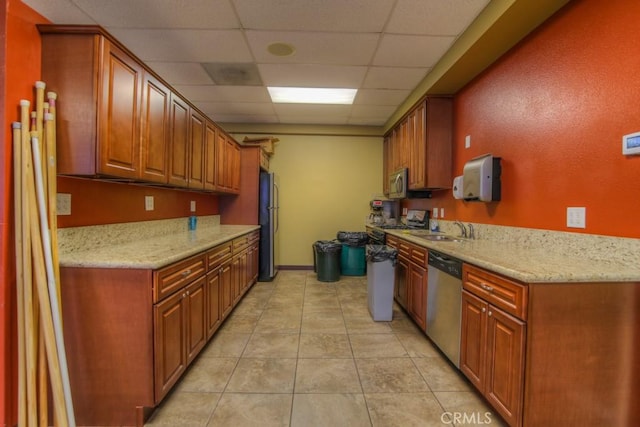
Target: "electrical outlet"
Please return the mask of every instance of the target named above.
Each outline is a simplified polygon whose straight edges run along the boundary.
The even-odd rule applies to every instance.
[[[190,212],[196,212],[196,201],[190,201]]]
[[[470,148],[471,144],[471,136],[469,135],[468,134],[465,138],[465,148]]]
[[[441,219],[444,218],[445,214],[444,213],[444,208],[440,208],[440,217]]]
[[[57,193],[56,200],[56,205],[57,215],[71,215],[71,194],[63,193]]]
[[[406,208],[402,208],[402,216],[406,216],[407,215],[408,209]]]
[[[145,196],[145,210],[148,211],[153,211],[154,209],[154,197],[152,196]]]
[[[432,211],[432,217],[433,219],[437,219],[438,217],[438,208],[436,207],[434,207]]]
[[[567,207],[567,227],[572,228],[586,228],[586,207]]]

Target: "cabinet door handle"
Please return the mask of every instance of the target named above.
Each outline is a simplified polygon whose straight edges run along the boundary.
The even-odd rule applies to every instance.
[[[490,310],[488,313],[488,316],[492,316],[492,312]]]
[[[483,307],[482,310],[483,313],[486,312],[486,308]]]
[[[190,295],[190,291],[186,291],[186,296],[189,296]]]

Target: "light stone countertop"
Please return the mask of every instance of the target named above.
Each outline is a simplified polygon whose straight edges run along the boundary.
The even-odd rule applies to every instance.
[[[258,225],[219,225],[219,218],[208,217],[199,217],[196,231],[188,231],[186,218],[167,220],[60,229],[58,234],[60,267],[124,268],[129,269],[158,269],[260,228]]]
[[[489,226],[483,229],[481,225],[476,225],[476,232],[481,231],[479,238],[474,240],[466,239],[459,241],[430,241],[411,234],[405,230],[383,230],[388,233],[429,249],[433,249],[486,269],[526,283],[599,282],[640,282],[640,239],[620,238],[509,227]],[[444,233],[457,237],[460,231],[450,223],[451,227],[445,227]]]

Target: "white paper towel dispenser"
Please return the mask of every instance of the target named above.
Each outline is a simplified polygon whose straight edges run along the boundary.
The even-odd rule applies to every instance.
[[[463,170],[463,198],[467,201],[482,201],[486,202],[495,201],[499,201],[501,197],[501,183],[500,179],[501,173],[501,158],[492,156],[490,153],[482,156],[474,158],[466,163]]]
[[[464,195],[463,190],[463,176],[456,176],[453,181],[452,190],[454,199],[463,199]]]

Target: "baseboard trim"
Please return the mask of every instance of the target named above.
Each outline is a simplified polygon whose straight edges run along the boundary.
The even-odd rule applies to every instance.
[[[290,265],[289,265],[280,265],[277,267],[281,270],[300,270],[304,271],[309,270],[313,271],[313,266]]]

